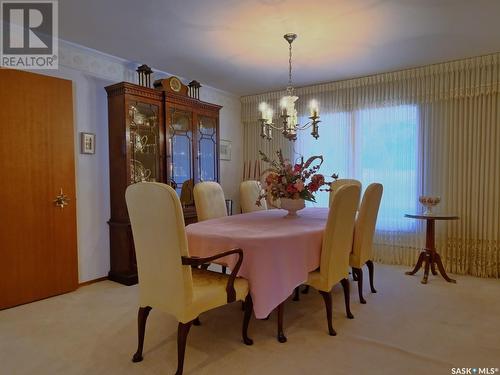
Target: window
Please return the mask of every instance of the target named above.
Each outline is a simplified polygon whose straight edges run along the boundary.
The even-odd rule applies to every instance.
[[[335,173],[344,178],[349,175],[351,169],[350,164],[351,142],[351,114],[348,112],[341,112],[337,113],[321,114],[320,133],[320,137],[316,140],[307,131],[299,132],[299,137],[297,141],[298,151],[298,155],[302,154],[305,158],[315,155],[321,155],[325,158],[319,173],[324,174],[327,180],[331,180],[330,176]],[[316,195],[316,203],[306,202],[307,206],[328,207],[329,201],[329,192],[318,192]],[[300,120],[300,124],[310,120],[306,117]]]
[[[320,171],[325,174],[338,173],[340,178],[354,178],[360,180],[364,190],[371,182],[380,182],[385,186],[377,223],[377,230],[392,231],[410,230],[414,228],[414,221],[405,219],[403,214],[417,211],[418,183],[418,147],[419,143],[418,118],[418,107],[413,105],[401,105],[373,108],[367,108],[354,111],[329,114],[322,116],[322,123],[320,127],[320,137],[317,141],[305,132],[301,133],[300,141],[297,146],[304,155],[322,154],[325,161]],[[317,202],[310,205],[328,207],[328,193],[318,193]]]

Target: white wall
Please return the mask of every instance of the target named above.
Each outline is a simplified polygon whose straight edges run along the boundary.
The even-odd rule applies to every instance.
[[[109,270],[109,235],[107,221],[110,215],[107,104],[106,94],[104,87],[110,84],[122,81],[136,82],[135,68],[137,64],[76,45],[61,41],[60,47],[59,70],[33,71],[73,81],[75,161],[76,165],[78,242],[79,280],[83,282],[106,276]],[[221,138],[232,141],[232,161],[221,161],[221,183],[227,197],[235,201],[234,213],[239,212],[238,197],[238,188],[242,173],[243,132],[241,122],[241,104],[238,96],[211,87],[201,87],[200,92],[202,100],[224,106],[220,115]],[[96,134],[96,155],[80,155],[79,132],[90,132]],[[167,77],[169,73],[157,72],[154,77]]]
[[[239,184],[242,180],[243,154],[243,129],[241,119],[241,101],[238,97],[216,89],[204,89],[203,86],[200,90],[200,99],[207,102],[219,104],[223,106],[220,113],[220,138],[231,141],[231,161],[220,160],[220,170],[221,182],[226,198],[233,200],[233,214],[240,214],[239,197]]]

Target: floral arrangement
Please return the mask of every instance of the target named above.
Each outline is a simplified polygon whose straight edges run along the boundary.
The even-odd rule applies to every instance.
[[[299,199],[315,202],[314,194],[318,191],[330,191],[330,182],[325,181],[324,175],[317,173],[323,162],[323,156],[313,156],[304,161],[303,156],[294,164],[284,158],[281,150],[276,152],[278,160],[273,160],[261,151],[259,151],[262,160],[271,166],[264,171],[265,178],[262,182],[264,189],[257,199],[256,203],[259,207],[261,199],[271,196],[275,200],[280,198]],[[330,176],[335,180],[339,177],[335,174]],[[326,184],[327,188],[322,189]]]

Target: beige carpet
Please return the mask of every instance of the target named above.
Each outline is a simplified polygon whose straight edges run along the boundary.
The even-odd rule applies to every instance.
[[[365,288],[366,306],[358,303],[355,283],[351,282],[352,309],[355,320],[345,318],[341,288],[334,288],[334,326],[338,334],[335,338],[328,336],[322,299],[314,289],[299,302],[287,301],[285,312],[287,343],[281,344],[275,340],[276,320],[274,313],[268,321],[251,320],[250,333],[255,345],[248,347],[242,344],[240,336],[242,313],[237,303],[201,315],[202,327],[192,327],[188,340],[185,374],[450,374],[453,367],[500,367],[500,280],[457,276],[458,284],[449,284],[437,277],[431,277],[428,285],[420,285],[420,276],[405,276],[403,267],[376,265],[376,287],[380,293],[372,294]],[[143,363],[134,364],[130,361],[136,346],[136,311],[137,289],[106,281],[81,288],[76,292],[0,312],[0,374],[174,374],[176,366],[176,322],[165,314],[153,310],[148,322]]]

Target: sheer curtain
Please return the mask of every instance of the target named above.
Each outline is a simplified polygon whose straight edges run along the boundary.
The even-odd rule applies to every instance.
[[[354,145],[352,154],[354,159],[352,177],[360,180],[364,188],[374,182],[383,183],[384,191],[377,222],[377,229],[384,231],[407,231],[415,228],[415,222],[404,218],[404,213],[416,213],[419,193],[418,184],[419,136],[418,107],[413,105],[401,105],[362,109],[354,112]]]
[[[391,240],[395,233],[400,241],[404,238],[406,245],[415,245],[418,240],[414,234],[419,228],[417,222],[404,217],[404,213],[414,213],[418,211],[418,197],[421,191],[419,183],[420,178],[421,143],[418,105],[398,105],[395,106],[370,107],[349,112],[343,112],[325,115],[321,127],[321,136],[317,141],[305,132],[301,132],[294,151],[298,155],[309,156],[313,154],[323,155],[324,161],[321,172],[328,175],[335,171],[341,178],[353,178],[362,182],[363,193],[369,184],[376,182],[383,183],[384,190],[377,223],[378,242],[395,244]],[[308,206],[328,207],[328,192],[318,193],[316,203],[307,203]]]
[[[313,98],[319,100],[321,113],[320,137],[317,141],[305,133],[292,148],[287,141],[277,140],[265,146],[268,153],[284,146],[284,153],[293,159],[300,153],[307,155],[321,154],[325,156],[324,173],[338,173],[341,178],[355,178],[361,180],[364,188],[374,180],[385,185],[374,246],[375,260],[387,263],[413,265],[424,242],[422,223],[404,218],[404,213],[419,210],[418,196],[422,194],[441,196],[440,211],[459,215],[460,221],[438,222],[436,229],[436,242],[446,267],[452,272],[488,277],[500,277],[500,53],[489,55],[356,79],[298,88],[296,92],[299,97],[299,115],[307,116],[307,102]],[[256,157],[259,148],[257,119],[259,102],[266,101],[277,108],[282,91],[242,98],[242,119],[245,125],[245,158]],[[327,205],[326,194],[318,197],[317,205]]]
[[[323,155],[324,159],[320,172],[325,175],[327,181],[333,180],[327,177],[337,173],[342,179],[350,175],[352,168],[350,164],[352,163],[351,152],[351,124],[350,113],[343,112],[337,113],[329,113],[322,116],[321,136],[316,140],[307,132],[300,132],[293,151],[295,159],[303,155],[306,158],[315,155]],[[316,203],[306,202],[306,206],[321,207],[328,207],[329,201],[329,192],[318,192],[316,195]],[[306,116],[300,119],[303,124],[308,120]]]

